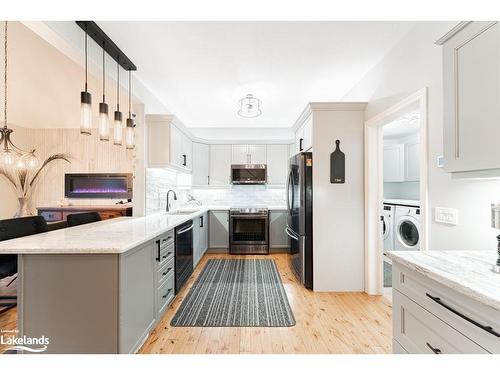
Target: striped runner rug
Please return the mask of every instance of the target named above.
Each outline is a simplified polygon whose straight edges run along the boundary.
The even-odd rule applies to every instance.
[[[256,259],[210,259],[193,285],[171,322],[171,326],[198,327],[286,327],[295,325],[295,320],[276,266],[274,260]]]

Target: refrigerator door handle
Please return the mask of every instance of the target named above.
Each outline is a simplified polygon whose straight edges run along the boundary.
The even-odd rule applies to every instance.
[[[290,169],[288,176],[287,182],[286,195],[287,208],[290,215],[292,215],[292,207],[294,198],[293,195],[293,191],[292,178],[293,180],[292,170]],[[290,202],[290,199],[290,190],[292,193],[292,198]]]
[[[302,246],[301,257],[301,283],[304,284],[305,284],[305,236],[302,236],[301,239]]]
[[[295,240],[299,240],[299,237],[295,235],[291,229],[287,226],[286,225],[285,231],[287,235],[291,238]]]

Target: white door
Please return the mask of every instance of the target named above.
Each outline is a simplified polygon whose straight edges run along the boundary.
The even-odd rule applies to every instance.
[[[277,185],[285,185],[286,181],[288,165],[288,145],[267,145],[267,164],[268,184]]]
[[[420,177],[420,142],[412,142],[405,145],[406,150],[405,161],[405,181],[419,181]]]
[[[297,130],[295,134],[295,153],[297,153],[305,151],[304,146],[304,128],[303,126],[298,129]]]
[[[210,148],[210,185],[218,185],[222,186],[230,184],[231,152],[231,145],[211,145]]]
[[[231,150],[232,148],[232,152],[231,159],[232,164],[249,164],[251,163],[250,159],[249,146],[247,145],[232,145]]]
[[[248,152],[250,156],[250,163],[253,164],[266,164],[267,159],[266,156],[266,145],[249,145],[248,148]]]
[[[308,117],[310,118],[305,122],[303,129],[303,140],[304,138],[303,145],[304,151],[310,151],[312,148],[312,134],[313,130],[312,121],[312,117]]]
[[[383,168],[384,182],[399,182],[404,181],[404,144],[398,144],[396,145],[390,145],[384,146],[383,161]]]
[[[192,170],[193,160],[193,143],[189,137],[183,133],[182,134],[182,166],[188,169]]]
[[[196,142],[193,142],[193,167],[192,165],[193,173],[193,185],[198,186],[203,186],[208,185],[209,181],[209,160],[210,156],[209,151],[210,146],[208,145]]]
[[[183,156],[182,158],[183,150],[183,134],[175,125],[170,125],[170,161],[173,166],[183,167]]]

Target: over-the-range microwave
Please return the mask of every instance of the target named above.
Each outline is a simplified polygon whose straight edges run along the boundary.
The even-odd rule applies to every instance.
[[[232,164],[231,167],[231,180],[232,184],[267,184],[267,166],[264,164]]]

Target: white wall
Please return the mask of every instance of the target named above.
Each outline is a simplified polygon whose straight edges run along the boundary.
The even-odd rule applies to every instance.
[[[423,87],[428,87],[429,167],[429,198],[431,219],[429,238],[429,250],[478,250],[495,248],[497,231],[490,228],[490,203],[500,201],[500,181],[463,181],[452,180],[451,176],[436,166],[436,157],[443,154],[443,131],[442,62],[441,47],[434,45],[435,41],[454,26],[456,22],[421,22],[357,84],[349,92],[343,100],[364,100],[369,101],[366,114],[367,119],[382,111]],[[432,219],[433,209],[438,206],[459,208],[459,225],[451,226],[435,223]]]
[[[313,205],[314,291],[364,291],[364,214],[363,191],[363,140],[364,106],[359,104],[358,110],[343,110],[313,111]],[[341,140],[340,148],[346,155],[346,184],[330,184],[330,155],[335,149],[335,139]]]

